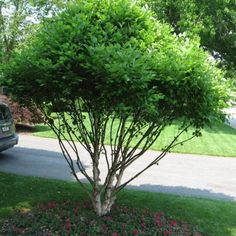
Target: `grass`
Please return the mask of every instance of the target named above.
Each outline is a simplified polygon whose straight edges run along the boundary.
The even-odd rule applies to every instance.
[[[221,156],[230,157],[236,157],[236,129],[233,128],[226,124],[219,123],[215,123],[212,127],[206,127],[202,132],[202,136],[191,140],[183,145],[176,146],[172,151],[179,153],[187,153],[205,155]],[[161,150],[165,145],[169,143],[178,129],[178,125],[172,125],[164,130],[162,134],[158,140],[154,144],[151,148],[153,150]],[[52,138],[56,138],[55,134],[48,127],[44,125],[37,125],[35,128],[34,135],[36,136]],[[193,131],[191,128],[189,131],[183,134],[182,138],[184,139],[190,136]],[[106,140],[106,144],[110,144],[108,138]]]
[[[216,236],[236,236],[236,203],[228,201],[220,201],[189,197],[184,197],[172,195],[146,192],[130,190],[124,190],[119,194],[117,203],[131,208],[137,208],[141,209],[148,208],[152,211],[161,211],[167,216],[177,220],[184,221],[198,229],[203,235]],[[0,187],[1,191],[0,206],[0,219],[3,219],[7,217],[16,209],[31,209],[39,203],[43,203],[51,201],[61,201],[65,200],[70,201],[81,201],[86,200],[86,196],[77,183],[53,180],[31,177],[26,177],[10,174],[0,173]]]

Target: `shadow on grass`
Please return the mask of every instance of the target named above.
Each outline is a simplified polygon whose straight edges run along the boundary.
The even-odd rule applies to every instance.
[[[147,192],[136,190],[125,190],[120,193],[118,200],[118,204],[122,204],[127,205],[131,207],[138,207],[142,206],[153,210],[154,211],[160,211],[171,217],[178,219],[178,220],[185,221],[197,227],[199,231],[203,233],[203,235],[214,236],[235,236],[236,228],[235,220],[236,216],[236,203],[232,201],[225,201],[215,200],[204,198],[181,196],[163,193],[157,193]]]
[[[46,132],[52,130],[46,125],[42,125],[44,124],[40,125],[36,125],[34,128],[34,132]]]
[[[232,135],[236,135],[236,129],[232,128],[228,122],[224,123],[218,123],[220,122],[216,123],[210,126],[206,126],[204,129],[205,132],[209,133],[226,134]]]
[[[236,201],[236,197],[227,195],[223,193],[216,193],[206,189],[190,188],[182,186],[170,186],[156,185],[144,184],[142,185],[137,186],[133,185],[130,185],[126,188],[128,189],[139,190],[151,192],[156,192],[160,193],[173,194],[182,196],[197,197],[204,198],[208,198],[217,200],[232,201]]]

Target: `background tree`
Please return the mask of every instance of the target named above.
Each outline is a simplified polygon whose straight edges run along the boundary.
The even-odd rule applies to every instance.
[[[168,0],[164,1],[160,0],[143,0],[144,4],[148,3],[148,4],[154,11],[159,20],[169,23],[177,34],[185,33],[189,38],[199,37],[201,46],[212,54],[215,59],[220,59],[220,66],[225,67],[228,71],[226,76],[230,79],[234,88],[232,89],[236,90],[236,0],[207,0],[209,1],[201,0]]]
[[[209,58],[208,54],[199,48],[199,43],[184,38],[173,36],[169,27],[157,21],[150,12],[128,0],[118,0],[111,3],[105,0],[73,1],[64,12],[44,23],[33,41],[14,57],[5,69],[5,80],[12,89],[12,94],[24,105],[38,107],[44,115],[45,121],[57,135],[62,152],[71,169],[74,176],[79,183],[83,185],[77,174],[78,170],[88,180],[92,187],[92,193],[84,186],[88,194],[98,215],[103,215],[109,212],[118,192],[135,178],[160,161],[171,148],[186,141],[178,138],[191,126],[195,127],[195,131],[188,139],[199,136],[201,128],[215,119],[220,119],[222,107],[226,98],[221,81],[223,74]],[[159,137],[164,128],[178,121],[179,130],[158,156],[140,170],[129,180],[121,181],[125,170],[146,152]],[[89,154],[92,162],[92,173],[88,173],[81,160],[77,140]],[[107,173],[100,173],[100,165],[104,159],[107,166]],[[105,146],[108,142],[111,146]]]
[[[62,8],[65,1],[61,0],[0,0],[0,41],[1,59],[1,63],[8,61],[12,53],[17,47],[19,43],[23,43],[26,38],[33,33],[34,26],[43,18],[50,16],[54,14]]]
[[[37,28],[39,23],[41,20],[54,14],[62,9],[66,1],[60,0],[0,0],[0,69],[3,64],[8,62],[13,52],[21,47],[21,45],[33,35]],[[28,124],[37,123],[41,120],[38,112],[34,113],[25,107],[21,107],[17,102],[13,102],[10,97],[3,96],[0,96],[0,101],[8,104],[12,112],[14,119],[17,123],[21,123]],[[5,90],[1,86],[1,79],[0,81],[0,93],[6,94]]]
[[[158,0],[148,0],[146,1],[156,13],[157,18],[170,24],[174,29],[177,34],[185,32],[188,36],[199,36],[201,45],[208,50],[215,56],[221,57],[228,66],[234,66],[236,69],[236,2],[233,0],[211,0],[207,1],[201,0],[179,0],[175,1],[171,0],[164,1]]]

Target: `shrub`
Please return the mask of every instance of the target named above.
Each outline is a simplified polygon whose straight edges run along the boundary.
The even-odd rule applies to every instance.
[[[42,121],[42,113],[37,109],[34,110],[34,112],[32,112],[26,107],[20,106],[20,104],[16,102],[12,101],[13,100],[9,97],[4,95],[0,95],[0,102],[6,103],[9,107],[12,113],[13,118],[16,124],[34,124],[41,123]]]

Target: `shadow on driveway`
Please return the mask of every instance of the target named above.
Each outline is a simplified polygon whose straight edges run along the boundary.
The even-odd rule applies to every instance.
[[[10,149],[0,154],[0,171],[5,172],[18,174],[28,176],[32,176],[48,178],[64,180],[72,180],[75,178],[71,175],[71,171],[64,157],[60,152],[50,151],[40,149],[36,149],[19,147],[15,147],[14,149]],[[88,168],[85,164],[83,168]],[[76,164],[74,161],[75,166],[76,168]]]

